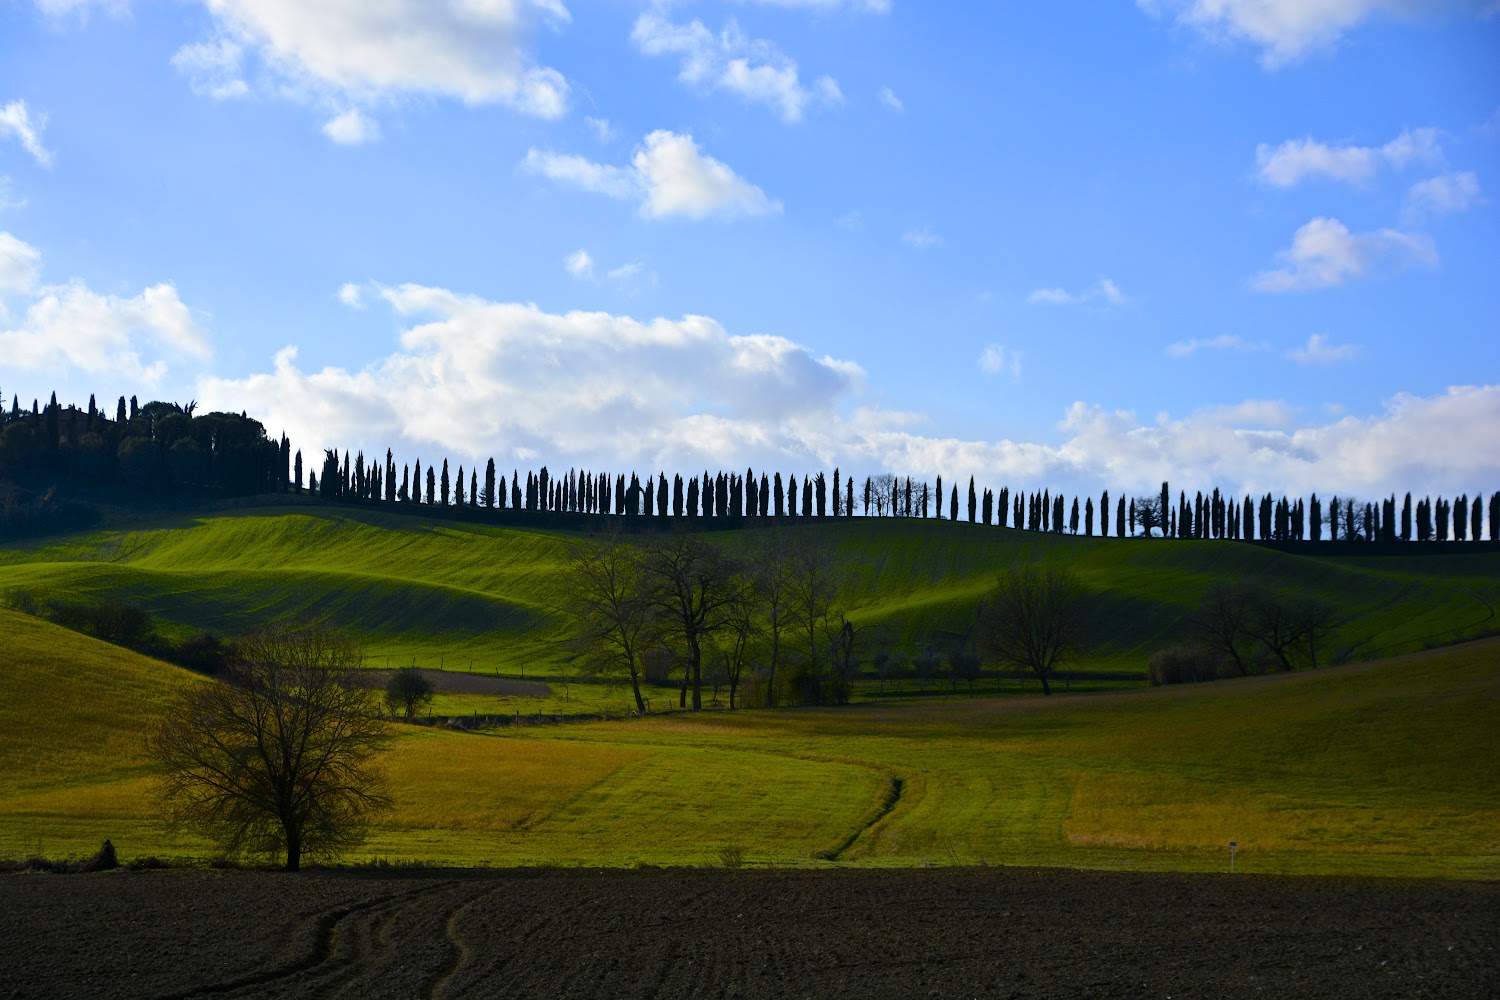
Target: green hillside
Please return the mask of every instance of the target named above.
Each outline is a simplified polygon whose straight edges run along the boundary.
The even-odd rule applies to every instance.
[[[1226,841],[1239,842],[1239,871],[1500,878],[1500,762],[1491,745],[1500,725],[1500,638],[1380,661],[1182,688],[1056,698],[988,699],[811,710],[722,712],[469,734],[405,727],[385,760],[397,806],[358,857],[423,858],[458,864],[714,864],[732,847],[753,864],[813,865],[1030,864],[1174,870],[1224,868]],[[126,858],[149,854],[207,858],[212,848],[158,822],[141,753],[150,721],[173,690],[201,681],[177,669],[10,612],[0,612],[0,681],[12,696],[0,701],[0,763],[9,778],[0,791],[0,854],[85,855],[110,836]]]
[[[364,634],[376,666],[410,663],[534,677],[575,673],[556,610],[566,598],[566,564],[577,535],[351,509],[301,506],[178,518],[168,526],[91,533],[0,550],[0,595],[23,590],[41,598],[129,601],[146,606],[182,635],[199,628],[232,635],[268,620],[323,618]],[[1234,542],[1097,539],[1050,535],[949,522],[854,519],[709,534],[716,543],[742,550],[771,530],[789,530],[800,544],[834,545],[851,577],[846,600],[865,632],[863,655],[884,644],[910,652],[951,643],[965,632],[997,569],[1016,561],[1042,558],[1071,565],[1089,590],[1088,643],[1080,668],[1140,672],[1152,651],[1183,641],[1183,624],[1205,586],[1219,580],[1251,581],[1290,594],[1318,597],[1337,606],[1346,619],[1326,646],[1335,656],[1366,659],[1490,633],[1497,627],[1493,607],[1500,594],[1500,554],[1484,552],[1405,558],[1296,555]]]

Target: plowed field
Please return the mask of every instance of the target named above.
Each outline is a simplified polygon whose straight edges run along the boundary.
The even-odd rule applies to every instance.
[[[983,868],[894,870],[570,870],[268,873],[191,871],[0,876],[0,996],[33,998],[352,997],[364,1000],[416,997],[1281,997],[1492,997],[1500,994],[1500,884],[1082,872],[1069,870]]]

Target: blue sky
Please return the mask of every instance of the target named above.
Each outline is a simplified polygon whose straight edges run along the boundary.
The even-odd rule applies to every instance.
[[[342,446],[427,460],[620,469],[821,468],[959,477],[1018,488],[1145,490],[1166,477],[1187,487],[1355,493],[1494,490],[1500,482],[1500,13],[1494,3],[1385,0],[1147,0],[1081,4],[937,4],[900,0],[764,0],[582,3],[565,0],[223,0],[150,3],[18,0],[0,6],[0,392],[30,398],[140,395],[250,412],[305,450]]]

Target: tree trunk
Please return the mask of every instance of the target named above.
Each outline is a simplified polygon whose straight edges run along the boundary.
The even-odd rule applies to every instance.
[[[701,686],[701,649],[695,636],[690,642],[689,647],[691,668],[693,701],[692,707],[694,711],[700,711],[702,707]]]
[[[295,872],[300,870],[300,863],[302,850],[301,843],[300,830],[289,823],[283,823],[286,843],[286,861],[285,870]]]
[[[1043,687],[1044,696],[1050,696],[1051,693],[1047,673],[1043,671],[1037,671]]]
[[[632,666],[630,673],[632,688],[639,715],[644,716],[646,711],[640,688],[638,671]]]

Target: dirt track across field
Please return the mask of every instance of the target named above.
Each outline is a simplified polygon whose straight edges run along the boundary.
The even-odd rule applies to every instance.
[[[301,873],[182,871],[0,876],[0,996],[29,998],[352,997],[361,1000],[418,997],[1253,997],[1500,997],[1500,884],[1083,872],[1067,870],[980,869],[788,871],[760,870],[307,872]]]

